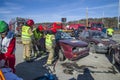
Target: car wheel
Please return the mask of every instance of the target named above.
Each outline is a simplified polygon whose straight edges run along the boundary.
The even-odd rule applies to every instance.
[[[113,65],[116,64],[115,57],[115,51],[112,49],[110,52],[111,62]]]
[[[93,42],[89,43],[90,52],[95,53],[96,52],[95,49],[95,44],[96,43]]]
[[[62,50],[60,48],[59,53],[59,59],[60,61],[64,61],[65,59],[65,57]]]
[[[112,57],[112,63],[113,65],[116,64],[115,57],[114,53],[113,55],[112,53],[113,57],[112,55],[113,59]]]

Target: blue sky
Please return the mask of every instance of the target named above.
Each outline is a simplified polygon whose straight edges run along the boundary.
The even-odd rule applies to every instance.
[[[39,22],[48,22],[61,21],[62,16],[67,18],[67,21],[77,20],[81,19],[85,19],[86,17],[86,8],[88,8],[88,17],[91,18],[109,17],[119,16],[118,15],[118,4],[119,0],[0,0],[0,20],[5,20],[7,22],[11,21],[9,20],[16,17],[30,18],[33,19],[36,23]]]

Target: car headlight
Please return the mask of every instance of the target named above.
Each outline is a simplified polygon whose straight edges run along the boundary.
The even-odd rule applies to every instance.
[[[106,46],[104,44],[100,43],[99,42],[98,46],[101,47]]]
[[[87,49],[87,47],[74,47],[72,50],[73,54],[75,52],[79,52]]]

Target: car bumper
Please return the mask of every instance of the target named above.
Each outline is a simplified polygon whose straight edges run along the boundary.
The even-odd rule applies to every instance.
[[[71,61],[77,60],[88,55],[89,55],[89,49],[88,49],[75,53],[73,53],[73,57],[69,60],[73,60]]]
[[[101,46],[96,46],[95,49],[96,52],[99,53],[107,53],[108,51],[108,47],[104,46],[105,47]]]

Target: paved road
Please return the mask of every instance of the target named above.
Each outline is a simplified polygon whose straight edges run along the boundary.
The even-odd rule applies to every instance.
[[[57,71],[55,72],[54,73],[55,77],[56,75],[56,80],[120,80],[120,75],[118,66],[115,66],[115,67],[110,63],[109,58],[107,55],[103,54],[97,54],[93,53],[95,54],[90,53],[89,55],[75,62],[72,62],[67,60],[63,62],[59,62],[59,61],[57,62],[55,70]],[[22,52],[23,48],[21,44],[17,44],[16,51],[16,74],[21,77],[25,80],[32,80],[46,73],[49,73],[49,69],[48,68],[43,66],[46,62],[47,56],[42,56],[42,57],[37,59],[33,62],[31,63],[27,63],[23,61],[22,56]],[[63,67],[61,64],[63,64],[64,63]],[[69,72],[69,73],[66,72],[70,71]]]

